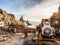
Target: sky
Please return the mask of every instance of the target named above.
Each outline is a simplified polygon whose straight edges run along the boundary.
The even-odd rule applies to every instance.
[[[45,18],[43,19],[48,18],[54,13],[52,12],[56,12],[57,11],[59,6],[60,0],[0,0],[0,8],[8,12],[9,13],[11,13],[15,15],[16,19],[18,19],[22,16],[20,15],[23,15],[24,19],[32,21],[41,21],[41,19]]]

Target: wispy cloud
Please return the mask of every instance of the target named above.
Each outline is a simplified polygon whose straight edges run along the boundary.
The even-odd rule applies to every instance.
[[[32,20],[39,20],[43,18],[49,18],[52,14],[54,12],[57,10],[60,0],[0,0],[0,7],[6,10],[7,12],[15,14],[16,18],[19,19],[21,15],[23,15],[25,19]]]
[[[15,0],[16,3],[18,3],[26,8],[29,8],[37,4],[39,4],[44,0]]]
[[[20,15],[23,15],[25,19],[28,19],[28,20],[41,20],[42,18],[49,18],[52,15],[53,12],[57,11],[59,5],[59,0],[44,0],[42,1],[40,0],[40,2],[36,0],[37,2],[34,2],[34,0],[32,1],[32,0],[28,0],[29,1],[25,0],[24,2],[26,2],[24,3],[25,5],[24,5],[25,7],[20,8],[17,10],[18,12],[16,14],[18,14],[19,16],[17,16],[17,19]],[[26,1],[27,1],[27,2]],[[39,2],[39,3],[38,2]],[[26,4],[25,4],[26,3]]]

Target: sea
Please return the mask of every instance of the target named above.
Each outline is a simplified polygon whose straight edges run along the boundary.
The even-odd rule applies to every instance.
[[[36,26],[37,26],[42,22],[38,21],[30,21],[28,22],[32,25],[26,26],[32,28],[36,28]]]

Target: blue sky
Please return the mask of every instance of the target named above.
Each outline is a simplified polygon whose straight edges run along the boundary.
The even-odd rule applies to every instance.
[[[30,8],[37,4],[38,4],[43,0],[0,0],[0,8],[1,8],[10,12],[10,11],[14,11],[12,12],[16,11],[21,8]]]
[[[0,8],[1,8],[9,13],[11,13],[15,15],[16,19],[19,19],[21,15],[23,15],[25,19],[32,20],[30,21],[35,21],[39,20],[43,18],[49,18],[52,14],[53,12],[57,11],[57,9],[59,5],[60,0],[0,0]]]

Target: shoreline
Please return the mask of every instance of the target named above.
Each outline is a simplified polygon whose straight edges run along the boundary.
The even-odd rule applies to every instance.
[[[8,36],[8,39],[5,41],[0,42],[0,45],[19,45],[21,39],[23,39],[18,35],[20,34],[16,34]]]

